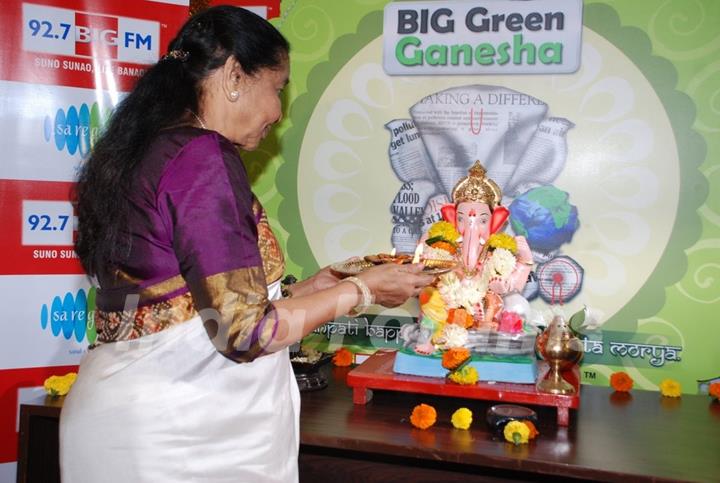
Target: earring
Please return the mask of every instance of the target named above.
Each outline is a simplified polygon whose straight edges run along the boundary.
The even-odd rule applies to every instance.
[[[237,101],[239,97],[239,92],[237,91],[231,91],[229,94],[231,100],[233,101]]]

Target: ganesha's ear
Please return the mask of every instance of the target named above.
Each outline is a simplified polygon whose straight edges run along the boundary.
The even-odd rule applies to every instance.
[[[497,232],[501,229],[508,219],[510,214],[509,210],[503,206],[497,206],[493,211],[490,223],[490,234],[493,234]]]
[[[446,204],[441,207],[440,210],[442,216],[445,221],[450,223],[457,228],[456,223],[456,206],[453,204]]]

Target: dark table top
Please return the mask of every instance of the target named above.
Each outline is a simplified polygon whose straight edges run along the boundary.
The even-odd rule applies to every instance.
[[[580,408],[571,412],[569,427],[557,427],[555,408],[529,406],[538,413],[540,436],[528,445],[513,446],[492,433],[485,422],[486,409],[496,402],[419,395],[387,391],[375,391],[373,399],[365,406],[352,404],[352,390],[343,383],[350,368],[329,367],[330,383],[326,389],[302,394],[301,444],[312,447],[362,452],[366,454],[439,461],[462,467],[468,465],[552,476],[619,481],[662,480],[720,481],[720,403],[711,401],[708,396],[686,395],[679,399],[661,397],[658,392],[634,390],[630,393],[616,393],[606,387],[582,386]],[[420,403],[430,404],[437,409],[438,422],[427,430],[416,429],[408,422],[413,406]],[[473,410],[473,423],[469,431],[453,429],[449,418],[460,406]]]
[[[366,405],[353,405],[351,389],[343,381],[351,368],[326,366],[330,381],[328,388],[302,394],[301,423],[301,450],[326,451],[361,454],[369,460],[393,458],[421,462],[428,461],[470,470],[487,468],[502,476],[504,471],[520,474],[532,473],[548,478],[577,478],[626,482],[675,480],[692,481],[720,481],[720,403],[711,401],[708,396],[684,395],[680,399],[662,398],[657,392],[634,390],[628,394],[615,393],[606,387],[582,386],[580,408],[570,411],[570,427],[557,427],[555,408],[530,406],[538,413],[540,436],[528,445],[513,446],[492,433],[485,422],[485,412],[494,402],[420,395],[387,391],[375,391],[373,399]],[[418,403],[431,404],[438,412],[438,422],[427,430],[414,429],[408,420],[412,409]],[[40,398],[23,406],[31,414],[56,418],[60,413],[63,399]],[[451,414],[461,406],[473,410],[473,425],[466,431],[454,429],[450,422]]]

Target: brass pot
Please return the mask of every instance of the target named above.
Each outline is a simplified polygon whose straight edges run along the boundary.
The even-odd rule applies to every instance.
[[[580,362],[583,356],[583,344],[574,334],[569,325],[561,315],[556,315],[548,326],[536,340],[535,346],[536,352],[549,364],[549,371],[536,385],[537,389],[542,392],[554,394],[572,394],[576,392],[575,387],[567,382],[562,376],[561,372]]]

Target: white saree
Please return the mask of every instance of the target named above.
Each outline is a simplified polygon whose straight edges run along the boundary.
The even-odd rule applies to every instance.
[[[131,341],[104,344],[88,352],[81,364],[78,378],[65,401],[60,420],[60,458],[62,481],[66,483],[99,482],[277,482],[297,481],[300,398],[287,350],[260,357],[249,363],[236,363],[222,356],[211,343],[199,317],[163,331]],[[279,298],[280,284],[276,282],[268,288],[270,300]]]

